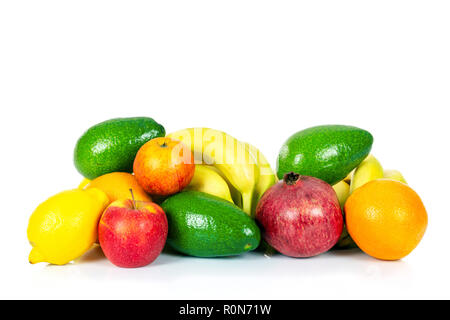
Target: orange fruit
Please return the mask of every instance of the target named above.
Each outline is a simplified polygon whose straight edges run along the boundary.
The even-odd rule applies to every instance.
[[[191,150],[185,145],[181,141],[166,137],[159,137],[151,140],[144,144],[139,150],[136,156],[133,167],[136,178],[145,191],[153,195],[164,196],[174,194],[180,191],[188,185],[192,179],[195,171],[194,156]]]
[[[138,183],[136,179],[132,174],[123,172],[113,172],[98,177],[89,182],[85,188],[87,189],[92,188],[96,188],[101,190],[106,193],[111,203],[117,200],[131,199],[130,189],[132,189],[134,197],[136,201],[152,201],[151,198]]]
[[[361,250],[373,257],[384,260],[398,260],[408,255],[420,242],[425,232],[428,221],[427,213],[423,204],[416,192],[407,185],[398,181],[379,179],[367,183],[354,191],[345,203],[346,226],[351,236]]]

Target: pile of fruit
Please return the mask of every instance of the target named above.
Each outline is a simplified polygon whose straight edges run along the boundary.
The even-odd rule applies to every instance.
[[[108,259],[119,267],[141,267],[149,264],[157,258],[166,244],[182,254],[199,257],[212,257],[238,255],[259,248],[261,252],[275,250],[290,257],[311,257],[333,249],[358,248],[377,259],[396,260],[405,257],[418,245],[427,228],[427,214],[421,199],[407,184],[400,172],[392,170],[384,170],[376,158],[370,155],[373,139],[369,132],[355,127],[339,125],[317,126],[297,132],[284,143],[278,156],[276,175],[259,150],[220,131],[206,128],[194,128],[182,130],[166,135],[164,127],[149,117],[111,119],[89,128],[79,139],[74,150],[74,164],[84,178],[78,188],[56,194],[38,206],[30,218],[27,233],[32,248],[29,258],[30,263],[45,262],[60,265],[66,264],[78,258],[95,245],[99,245]]]

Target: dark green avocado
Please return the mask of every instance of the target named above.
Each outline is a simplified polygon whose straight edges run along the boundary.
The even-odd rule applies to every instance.
[[[202,257],[210,257],[238,255],[257,248],[260,241],[260,231],[253,219],[252,219],[239,208],[233,204],[220,198],[202,192],[194,191],[185,191],[177,194],[167,199],[161,205],[168,218],[169,230],[167,242],[172,248],[182,253],[193,256]]]
[[[153,138],[165,136],[165,130],[163,126],[159,124],[151,118],[145,117],[135,117],[131,118],[118,118],[105,121],[95,125],[88,129],[79,139],[76,145],[74,153],[74,162],[77,169],[84,177],[92,179],[105,174],[113,172],[132,172],[134,159],[141,146]]]
[[[291,136],[284,144],[280,151],[277,162],[277,175],[280,180],[287,172],[295,172],[302,175],[311,176],[321,179],[332,185],[342,180],[367,157],[370,152],[373,141],[372,135],[367,131],[353,126],[337,125],[324,125],[310,128],[300,131]]]

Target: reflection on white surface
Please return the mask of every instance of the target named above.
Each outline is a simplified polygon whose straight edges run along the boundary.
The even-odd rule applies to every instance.
[[[220,258],[193,258],[169,251],[165,252],[152,264],[146,267],[135,269],[126,269],[115,267],[104,256],[101,249],[97,246],[76,262],[65,266],[38,265],[29,267],[32,272],[31,281],[36,292],[45,292],[50,296],[56,295],[56,291],[70,298],[74,293],[67,288],[82,288],[84,284],[92,288],[98,286],[105,297],[140,298],[248,298],[281,298],[285,297],[298,298],[309,298],[317,295],[320,288],[331,290],[322,293],[323,297],[338,297],[342,294],[351,296],[352,292],[343,293],[335,291],[347,282],[368,286],[376,285],[380,280],[406,288],[411,280],[411,272],[409,264],[405,262],[387,262],[376,260],[357,250],[330,252],[313,258],[296,259],[277,254],[268,259],[260,252],[252,252],[240,256]],[[83,293],[86,298],[97,295],[89,290]],[[269,285],[272,289],[268,292],[263,289]],[[105,288],[112,288],[110,292]]]

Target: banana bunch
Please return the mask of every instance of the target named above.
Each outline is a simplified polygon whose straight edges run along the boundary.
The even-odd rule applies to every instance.
[[[240,207],[249,215],[254,217],[257,203],[265,191],[271,186],[277,182],[276,177],[267,160],[258,149],[247,143],[242,142],[227,134],[221,131],[207,128],[190,128],[167,134],[168,137],[179,140],[189,147],[194,154],[194,159],[196,166],[196,173],[198,168],[200,169],[197,175],[193,180],[188,188],[214,194],[230,201],[230,197],[236,205]],[[217,174],[223,179],[229,188],[228,193],[224,189],[224,184],[218,180]]]
[[[222,177],[220,173],[213,166],[198,164],[196,166],[194,175],[190,183],[184,190],[192,190],[204,192],[221,198],[233,203],[233,200],[231,196],[230,189],[226,181]]]
[[[360,165],[343,180],[333,186],[339,200],[342,210],[345,203],[350,194],[356,189],[373,180],[380,179],[387,179],[399,181],[406,184],[406,181],[401,173],[396,170],[384,170],[380,163],[373,155],[369,155]],[[348,233],[345,226],[340,239],[334,248],[341,249],[357,248],[357,247]]]
[[[399,171],[395,170],[384,170],[380,163],[373,155],[370,155],[356,168],[351,177],[349,195],[356,189],[360,187],[370,181],[383,178],[386,179],[395,180],[403,183],[407,183],[403,176]]]

